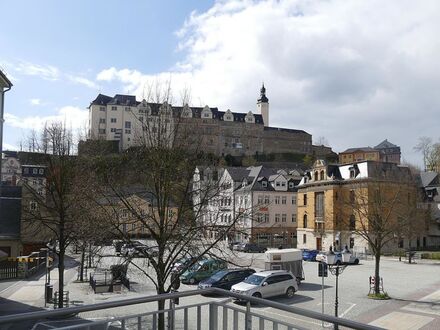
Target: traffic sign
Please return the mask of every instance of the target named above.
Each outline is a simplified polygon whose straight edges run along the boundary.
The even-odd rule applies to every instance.
[[[328,277],[328,265],[326,263],[320,262],[318,265],[318,276],[321,277]]]

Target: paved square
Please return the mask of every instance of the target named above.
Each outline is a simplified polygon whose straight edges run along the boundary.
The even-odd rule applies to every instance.
[[[392,329],[401,330],[414,330],[419,329],[431,322],[434,318],[423,316],[418,315],[411,313],[393,312],[380,318],[370,323],[372,325],[392,330]]]

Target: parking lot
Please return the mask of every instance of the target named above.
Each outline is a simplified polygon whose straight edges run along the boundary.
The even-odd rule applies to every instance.
[[[392,299],[383,301],[379,300],[372,300],[366,297],[369,291],[369,277],[374,274],[374,260],[361,260],[360,265],[349,265],[339,277],[339,316],[368,323],[394,313],[405,314],[420,316],[426,324],[424,329],[440,328],[440,280],[440,263],[427,263],[409,264],[388,258],[384,258],[381,262],[381,276],[383,277],[384,289]],[[305,279],[294,297],[290,299],[283,297],[272,298],[274,301],[320,312],[322,308],[322,278],[318,277],[318,262],[303,261]],[[307,328],[319,328],[323,325],[318,321],[311,320],[267,307],[261,306],[253,306],[252,308],[267,316],[294,323]],[[128,273],[133,283],[133,292],[126,293],[127,298],[138,295],[148,295],[155,294],[154,286],[140,270],[131,266]],[[335,277],[329,273],[328,277],[324,279],[324,309],[326,314],[334,315],[335,289]],[[237,252],[234,256],[234,264],[250,265],[258,271],[264,267],[264,253],[247,253]],[[92,317],[99,317],[139,313],[157,308],[155,306],[132,306],[128,309],[121,308],[109,314],[109,311],[95,311]],[[225,298],[190,297],[181,300],[181,304],[188,304],[197,303],[210,299],[224,300]],[[104,267],[118,262],[119,257],[102,257],[100,264]],[[152,273],[147,261],[141,258],[135,258],[135,263],[147,272]],[[195,289],[197,285],[186,285],[182,284],[179,291]],[[241,308],[245,308],[233,302],[228,302]],[[107,299],[114,299],[109,295]]]

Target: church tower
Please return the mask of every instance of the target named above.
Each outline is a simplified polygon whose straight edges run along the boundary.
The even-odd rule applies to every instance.
[[[260,97],[257,101],[257,113],[261,114],[263,118],[264,126],[267,127],[269,126],[269,101],[267,97],[266,96],[266,91],[265,87],[263,82],[263,84],[260,90]]]

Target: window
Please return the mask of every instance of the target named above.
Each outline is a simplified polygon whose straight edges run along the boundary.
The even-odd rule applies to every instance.
[[[264,214],[264,222],[267,223],[269,222],[269,214]]]
[[[307,194],[304,194],[303,197],[303,205],[306,206],[307,204]]]
[[[106,130],[104,129],[99,129],[99,134],[105,134],[106,132]]]
[[[29,174],[29,169],[28,168],[24,168],[23,171],[24,174]]]
[[[350,238],[349,246],[351,250],[352,249],[354,248],[354,238]],[[403,243],[402,246],[398,246],[402,248],[403,247]]]
[[[35,201],[31,201],[29,206],[29,210],[32,211],[36,211],[38,208],[37,202]]]
[[[277,181],[276,183],[276,187],[280,187],[280,182]]]
[[[325,171],[321,170],[320,175],[320,180],[324,180],[324,172]]]
[[[115,118],[111,118],[111,123],[116,123],[117,121],[117,119]]]
[[[127,111],[130,111],[130,107],[125,107],[126,112]]]
[[[36,168],[33,169],[33,174],[38,174],[38,169]]]
[[[292,205],[296,205],[296,196],[292,196],[292,197],[291,201]]]
[[[280,204],[280,196],[276,196],[275,199],[275,204]]]
[[[42,175],[44,174],[44,170],[43,169],[39,169],[39,174]]]
[[[275,222],[280,222],[280,214],[275,214]]]
[[[286,186],[286,182],[281,182],[281,186],[284,187]]]
[[[132,231],[135,231],[136,227],[136,226],[133,222],[132,227]]]
[[[294,188],[294,183],[293,182],[289,182],[288,187],[290,188]]]
[[[287,197],[286,196],[282,196],[281,203],[285,205],[287,201]]]
[[[266,188],[267,186],[267,181],[262,181],[262,187]]]
[[[286,214],[282,214],[281,222],[282,221],[284,224],[287,220],[287,215]]]
[[[101,124],[105,124],[106,120],[105,122],[105,118],[99,118],[99,123]]]
[[[354,231],[356,228],[356,223],[355,216],[353,215],[350,216],[349,230]]]
[[[297,215],[296,214],[292,214],[292,215],[291,219],[292,223],[296,223],[297,219]]]
[[[316,172],[318,171],[314,172],[314,181],[318,181],[318,172]]]
[[[112,105],[111,110],[116,111],[117,110],[117,106],[113,106]]]
[[[106,111],[106,107],[104,106],[100,106],[100,109],[98,110],[102,111]]]
[[[269,204],[270,203],[270,199],[268,195],[265,195],[264,198],[264,204]]]
[[[263,197],[264,196],[260,195],[258,197],[258,204],[263,204]]]
[[[125,134],[131,134],[131,130],[129,129],[125,129]]]
[[[204,113],[204,118],[209,118],[210,116],[210,114],[208,113]]]
[[[306,244],[307,240],[307,238],[306,234],[303,234],[303,244]]]
[[[350,202],[353,203],[354,203],[355,199],[355,194],[354,190],[350,190],[350,195],[349,199],[350,197]]]
[[[303,228],[307,228],[307,216],[308,215],[304,214],[303,219]]]
[[[111,131],[112,132],[116,132],[116,128],[111,128],[110,132]]]
[[[317,217],[321,217],[321,219],[324,215],[324,192],[317,192],[319,193],[315,193],[315,216]]]
[[[131,129],[131,122],[130,121],[126,121],[125,124],[125,128],[127,129]]]

